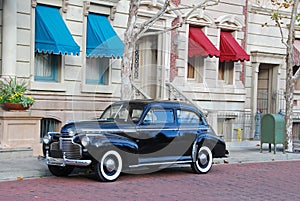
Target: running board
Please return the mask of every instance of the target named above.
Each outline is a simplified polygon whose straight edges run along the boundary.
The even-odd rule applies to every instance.
[[[151,166],[164,165],[168,165],[179,164],[192,163],[192,160],[189,160],[185,161],[180,161],[164,162],[148,163],[139,164],[135,165],[130,165],[129,168],[135,168],[147,166]]]

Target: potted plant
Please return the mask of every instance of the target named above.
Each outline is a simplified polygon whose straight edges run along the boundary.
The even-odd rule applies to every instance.
[[[31,107],[31,106],[34,102],[33,98],[29,96],[25,96],[24,94],[27,90],[27,84],[25,80],[18,82],[16,77],[12,78],[10,77],[7,79],[2,80],[4,81],[0,81],[0,101],[4,106],[10,110],[25,110]]]

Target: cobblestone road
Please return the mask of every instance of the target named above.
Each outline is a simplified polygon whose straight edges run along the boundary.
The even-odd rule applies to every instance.
[[[110,183],[104,183],[98,182],[89,177],[83,176],[75,176],[64,178],[53,177],[15,181],[0,182],[0,200],[6,201],[15,200],[25,201],[40,200],[54,200],[58,201],[65,200],[107,200],[111,201],[118,200],[195,200],[214,200],[212,201],[224,200],[300,200],[300,161],[291,161],[287,162],[274,162],[214,165],[210,173],[203,175],[196,175],[191,172],[190,168],[174,168],[154,173],[141,175],[122,175],[116,182]]]

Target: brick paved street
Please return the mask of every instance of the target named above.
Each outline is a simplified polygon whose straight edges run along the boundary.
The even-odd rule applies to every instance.
[[[116,200],[215,200],[300,200],[300,161],[284,162],[274,162],[215,165],[210,173],[205,175],[196,175],[191,172],[190,168],[174,168],[150,174],[138,175],[122,175],[119,180],[113,183],[104,183],[98,182],[89,177],[83,176],[74,176],[66,178],[60,178],[54,177],[16,181],[0,182],[0,201],[19,200],[25,201],[38,200],[107,200],[113,201]]]

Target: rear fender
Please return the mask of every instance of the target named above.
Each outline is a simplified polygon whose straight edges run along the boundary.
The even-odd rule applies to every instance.
[[[224,140],[216,136],[210,135],[200,135],[194,142],[192,152],[193,161],[197,160],[196,159],[196,155],[199,147],[204,146],[206,146],[212,150],[213,157],[219,158],[220,157],[225,157],[226,150],[226,146]]]

